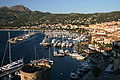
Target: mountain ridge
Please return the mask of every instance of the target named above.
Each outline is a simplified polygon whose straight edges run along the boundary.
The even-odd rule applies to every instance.
[[[29,26],[27,25],[31,26],[33,25],[48,24],[46,25],[53,24],[65,24],[80,25],[93,24],[105,22],[114,21],[118,21],[120,18],[120,11],[117,11],[105,13],[100,13],[84,14],[77,13],[61,14],[55,14],[47,12],[35,11],[33,11],[27,8],[22,5],[15,5],[17,6],[5,7],[6,6],[0,7],[0,26]]]
[[[1,6],[0,8],[3,8],[4,10],[4,8],[12,10],[21,11],[32,11],[26,7],[22,5],[17,5],[15,6],[8,7],[4,6]]]

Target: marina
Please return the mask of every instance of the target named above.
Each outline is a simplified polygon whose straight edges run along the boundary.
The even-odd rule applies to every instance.
[[[71,33],[67,31],[47,31],[43,33],[46,35],[42,42],[39,44],[41,44],[46,47],[46,46],[50,46],[54,47],[54,49],[53,56],[62,57],[66,56],[70,56],[70,57],[75,59],[78,60],[83,60],[87,58],[89,54],[89,49],[85,49],[84,52],[80,53],[77,51],[73,49],[77,49],[80,42],[85,40],[85,39],[87,35],[81,35],[81,36],[75,33]],[[78,37],[79,36],[81,37]],[[64,50],[65,49],[67,50]]]
[[[79,1],[70,0],[72,1],[64,0],[38,0],[29,2],[28,0],[22,1],[12,0],[1,0],[0,5],[0,80],[120,80],[120,8],[120,0],[114,1],[113,0],[107,1],[99,0],[101,1],[93,0],[87,1],[77,0]]]
[[[25,42],[18,44],[20,43],[11,44],[12,52],[13,60],[18,60],[20,58],[24,58],[24,64],[28,64],[31,60],[34,60],[33,56],[35,55],[32,53],[36,53],[34,51],[34,45],[36,45],[37,55],[38,53],[39,58],[43,59],[41,58],[45,57],[43,58],[48,58],[49,54],[47,53],[49,53],[49,49],[42,46],[40,44],[44,38],[45,37],[44,34],[40,33],[41,34],[36,34],[37,38],[36,36],[35,39],[31,40],[29,40]],[[54,63],[51,69],[51,75],[50,73],[51,78],[49,79],[53,80],[60,79],[64,80],[69,79],[70,76],[69,75],[72,69],[78,65],[78,64],[82,62],[78,61],[66,56],[64,57],[53,57],[53,54],[54,48],[50,47],[51,51],[50,49],[51,54],[50,52],[51,59],[52,59]],[[2,57],[3,57],[3,54],[2,54],[4,50],[5,44],[6,41],[7,41],[7,35],[7,31],[1,31],[0,34],[3,35],[1,34],[5,34],[6,36],[3,37],[1,36],[1,40],[0,41],[4,47],[2,47],[0,46],[1,47],[0,54],[1,52],[1,57]],[[15,37],[17,35],[12,35],[16,33],[18,35],[25,32],[20,31],[19,32],[17,31],[11,31],[11,37]],[[7,59],[6,57],[4,65],[5,64],[9,63],[8,62],[8,57]],[[64,75],[59,75],[62,73]],[[70,66],[72,67],[67,67]],[[6,40],[5,42],[4,40],[5,40]],[[0,61],[2,61],[2,60],[0,60]],[[3,59],[1,58],[0,59]]]
[[[77,38],[77,40],[60,37],[56,36],[55,38],[53,37],[50,38],[49,35],[45,35],[44,33],[40,32],[36,32],[34,32],[39,34],[36,34],[32,35],[37,37],[33,37],[35,38],[30,37],[31,39],[24,41],[26,42],[19,43],[11,44],[12,51],[10,52],[14,53],[11,55],[14,56],[13,61],[18,60],[18,62],[15,62],[11,63],[9,69],[14,70],[12,71],[7,70],[11,73],[9,74],[7,71],[6,77],[8,75],[14,76],[13,75],[12,73],[19,74],[19,78],[20,78],[23,80],[26,78],[24,77],[31,79],[36,79],[38,78],[41,79],[46,77],[41,77],[40,76],[49,74],[50,78],[48,79],[53,80],[64,80],[75,79],[79,80],[83,78],[94,66],[96,66],[99,61],[99,57],[97,62],[97,58],[96,59],[92,58],[93,52],[92,54],[93,49],[91,48],[91,44],[90,46],[86,46],[86,44],[80,44],[82,40],[80,39],[82,38]],[[8,69],[9,62],[5,61],[7,62],[3,64],[8,64],[4,66],[6,67],[1,67],[0,70],[4,72],[4,71]],[[32,68],[32,66],[34,70],[32,72],[33,75],[31,75],[31,72],[27,71],[27,70],[29,66],[31,70]],[[41,70],[43,66],[49,67],[46,69]],[[46,70],[50,68],[50,72],[46,74]],[[7,33],[7,31],[1,31],[1,33]],[[2,78],[6,78],[4,73],[4,75],[0,77]],[[17,34],[22,33],[24,34],[24,32],[16,32]],[[12,69],[12,65],[13,66],[15,65],[15,69]],[[11,33],[14,33],[16,31],[11,31]],[[18,66],[15,64],[19,64],[20,62],[20,66]],[[40,74],[36,73],[40,71]],[[28,76],[30,73],[31,77]],[[21,51],[18,51],[18,47],[19,49]],[[8,39],[6,39],[6,43]],[[23,61],[24,59],[24,63],[23,65]],[[10,59],[9,56],[8,59]],[[21,60],[18,59],[22,58],[21,59]],[[14,51],[15,49],[15,53]],[[38,75],[39,77],[37,77]],[[45,80],[47,80],[46,78]],[[5,47],[5,44],[4,45]],[[80,46],[82,47],[79,47]],[[4,49],[3,50],[4,52]],[[7,58],[6,59],[7,61]],[[19,68],[16,68],[17,67]],[[26,74],[28,75],[25,75]]]

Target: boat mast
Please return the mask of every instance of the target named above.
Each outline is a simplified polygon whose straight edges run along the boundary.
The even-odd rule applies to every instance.
[[[34,47],[35,53],[35,61],[37,58],[36,47],[37,46]]]
[[[48,58],[50,61],[50,45],[49,48],[49,58]]]
[[[9,58],[10,64],[12,62],[11,57],[11,47],[10,42],[8,42],[9,46]],[[8,32],[8,40],[10,40],[10,32]]]
[[[54,46],[54,53],[56,51]]]

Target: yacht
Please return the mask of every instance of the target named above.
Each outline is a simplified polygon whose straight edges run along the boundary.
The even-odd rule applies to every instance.
[[[66,47],[69,47],[69,43],[70,42],[66,41]]]
[[[69,50],[65,50],[65,52],[64,50],[65,54],[69,54],[70,53]]]
[[[52,62],[54,61],[50,60],[50,46],[49,49],[49,58],[47,59],[48,58],[44,59],[46,58],[39,59],[38,60],[36,55],[37,55],[36,47],[35,45],[35,59],[30,61],[30,63],[34,64],[39,63],[43,63],[51,65],[50,66],[54,63]]]
[[[65,56],[65,54],[61,54],[59,53],[57,54],[56,55],[56,56],[61,57]]]
[[[17,68],[21,67],[25,64],[23,64],[23,59],[19,59],[19,60],[12,62],[11,57],[11,49],[10,42],[8,41],[9,49],[9,61],[10,63],[6,65],[0,67],[0,71],[3,72],[4,72],[16,69]],[[7,39],[10,40],[10,32],[8,32],[8,35],[9,39]],[[3,64],[3,63],[5,56],[4,56],[2,62],[2,66]],[[6,48],[5,51],[7,48],[6,46]],[[4,52],[4,54],[5,54],[5,53]]]
[[[62,50],[59,50],[57,54],[57,51],[54,50],[54,56],[62,57],[65,56],[65,55]]]
[[[49,40],[45,35],[45,37],[40,44],[44,46],[50,46],[50,44]]]
[[[75,58],[78,60],[84,60],[86,58],[84,56],[80,55]]]
[[[6,65],[2,67],[0,67],[0,71],[4,72],[5,71],[12,70],[16,68],[21,67],[25,64],[23,64],[23,59],[22,59],[15,61]]]
[[[58,42],[57,45],[59,48],[61,46],[61,42]]]
[[[22,38],[18,38],[19,41],[25,40]]]
[[[78,79],[78,74],[73,72],[70,73],[70,78],[75,79],[75,80]]]
[[[55,46],[54,49],[53,56],[57,56],[58,53],[57,52],[55,49]]]
[[[38,59],[32,60],[29,62],[32,64],[42,63],[51,64],[52,66],[53,62],[53,61],[46,58],[47,59],[43,58],[42,59]]]
[[[86,66],[82,67],[81,67],[77,69],[77,73],[84,72],[86,72],[90,70],[90,67],[84,67]]]
[[[57,43],[54,43],[53,46],[56,47],[57,45]]]
[[[67,42],[62,42],[61,45],[61,47],[65,47],[66,43]]]
[[[73,43],[69,43],[69,47],[72,47],[73,45]]]
[[[59,52],[60,54],[64,54],[64,53],[63,49],[60,49]]]
[[[54,44],[56,41],[56,39],[52,39],[51,44]]]

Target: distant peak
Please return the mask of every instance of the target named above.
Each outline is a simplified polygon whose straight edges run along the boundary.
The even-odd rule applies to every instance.
[[[0,8],[8,8],[5,6],[1,6]]]
[[[23,5],[15,5],[18,6],[25,7]]]
[[[27,8],[22,5],[17,5],[15,6],[10,7],[8,8],[12,10],[23,11],[31,11],[31,10]]]

